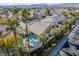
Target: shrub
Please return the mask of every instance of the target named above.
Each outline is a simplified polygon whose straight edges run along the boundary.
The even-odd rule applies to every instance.
[[[55,43],[51,45],[52,49],[56,47],[56,44]]]
[[[0,32],[0,36],[1,36],[3,32],[1,30]]]
[[[0,44],[3,48],[4,47],[6,46],[6,48],[9,48],[15,46],[15,43],[13,34],[11,34],[6,37],[2,39],[0,39]],[[20,38],[19,34],[18,36],[17,34],[17,40],[21,39]],[[2,41],[3,39],[4,43]],[[4,45],[5,42],[5,46]]]

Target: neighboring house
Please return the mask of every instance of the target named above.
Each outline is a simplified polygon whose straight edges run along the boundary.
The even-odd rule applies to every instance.
[[[0,38],[8,35],[5,35],[11,33],[8,31],[6,31],[7,26],[3,25],[0,25],[0,31],[4,31],[3,32]]]
[[[54,22],[60,23],[64,21],[65,19],[65,17],[61,15],[55,14],[54,13],[51,17],[53,18]]]
[[[26,24],[22,22],[19,23],[19,28],[25,29],[26,28]]]
[[[33,15],[33,17],[40,20],[43,19],[44,13],[42,11],[36,10],[35,10],[32,15]]]
[[[22,20],[22,16],[21,13],[23,12],[19,11],[18,14],[17,18],[20,20]]]
[[[8,11],[8,16],[9,14],[8,19],[9,19],[13,16],[11,11]]]
[[[8,26],[2,25],[0,25],[0,31],[5,31],[7,27]]]
[[[28,26],[28,28],[29,32],[33,33],[37,35],[39,35],[44,32],[46,33],[50,31],[49,30],[53,27],[57,26],[59,23],[60,22],[64,20],[62,17],[57,14],[53,14],[52,16],[49,16],[43,19],[42,19],[38,22],[31,22],[31,24],[27,24]],[[25,28],[25,24],[21,22],[20,24],[20,28],[21,26],[23,30]],[[41,15],[40,12],[37,14]]]
[[[2,20],[3,19],[7,19],[7,16],[5,15],[1,15]]]
[[[22,20],[22,16],[20,14],[18,17],[19,20]]]

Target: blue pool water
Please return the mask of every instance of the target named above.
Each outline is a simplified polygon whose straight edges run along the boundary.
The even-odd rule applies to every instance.
[[[30,43],[34,45],[38,42],[38,39],[33,35],[29,35],[28,38]]]

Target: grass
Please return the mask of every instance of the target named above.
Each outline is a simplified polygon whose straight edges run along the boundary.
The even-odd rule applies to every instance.
[[[5,25],[6,24],[6,20],[2,19],[0,19],[0,23],[1,25]]]

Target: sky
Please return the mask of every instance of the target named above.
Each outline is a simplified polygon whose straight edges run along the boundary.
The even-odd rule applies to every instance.
[[[25,4],[26,2],[27,5],[32,4],[45,3],[56,3],[54,4],[61,3],[79,3],[79,0],[0,0],[0,4],[6,5],[5,4],[9,5],[14,4],[23,4],[21,3]]]
[[[25,4],[26,5],[36,4],[41,3],[45,3],[52,4],[50,3],[54,4],[67,3],[79,3],[79,0],[0,0],[0,5],[17,5],[17,4],[21,5]]]
[[[27,5],[38,4],[42,4],[40,3],[0,3],[0,5]],[[54,4],[60,4],[58,3],[44,3],[47,4],[51,5]]]

